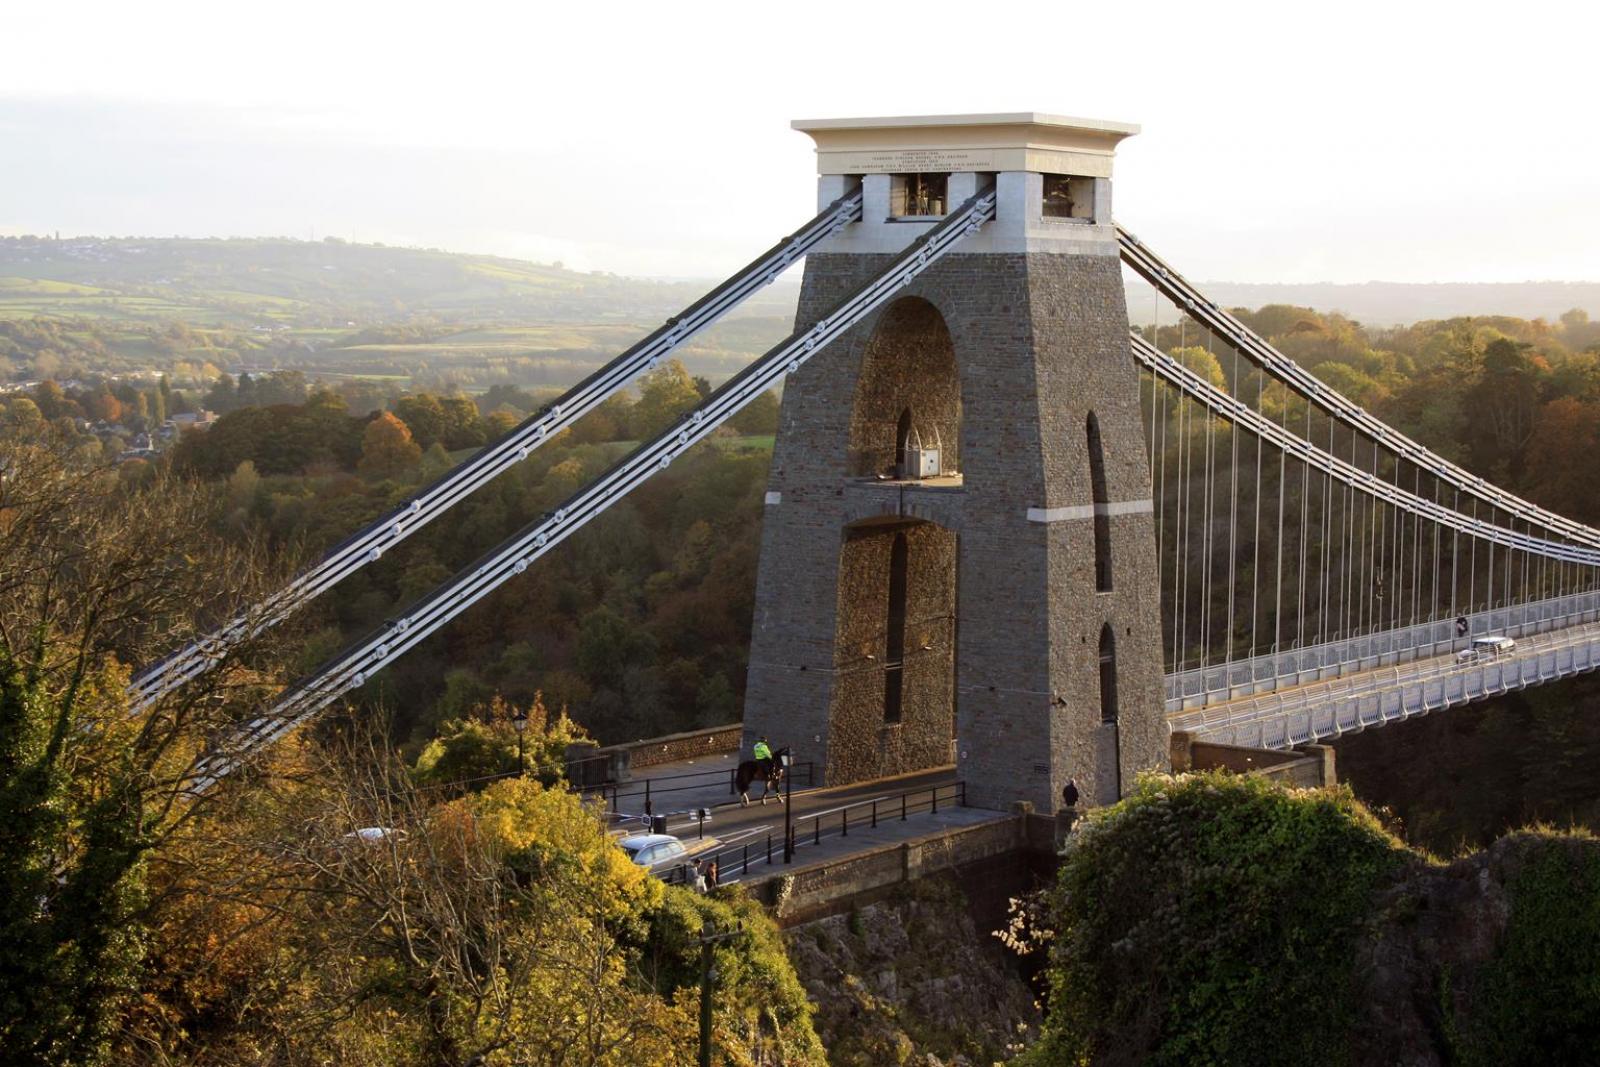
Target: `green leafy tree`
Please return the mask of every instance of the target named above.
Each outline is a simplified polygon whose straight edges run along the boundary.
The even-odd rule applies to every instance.
[[[729,425],[738,432],[745,435],[768,435],[777,433],[780,404],[777,394],[770,390],[759,395],[730,419]]]
[[[1344,1041],[1353,1016],[1354,946],[1378,885],[1401,864],[1404,851],[1354,801],[1348,790],[1296,795],[1262,779],[1214,773],[1174,780],[1149,776],[1120,804],[1098,811],[1072,836],[1048,910],[1050,1008],[1040,1039],[1018,1062],[1033,1067],[1063,1064],[1320,1063]],[[1308,1003],[1320,1005],[1313,1017],[1302,1014],[1293,1032],[1261,1028],[1260,1020]]]
[[[468,783],[480,788],[493,778],[518,771],[518,735],[514,720],[519,710],[497,695],[473,709],[471,718],[450,720],[442,725],[438,736],[425,746],[412,770],[420,784],[437,785]],[[566,746],[586,738],[584,733],[563,712],[552,717],[544,703],[542,693],[536,693],[531,703],[520,712],[527,717],[521,735],[522,754],[527,773],[547,783],[555,783],[564,774]]]
[[[639,384],[640,397],[632,412],[632,432],[643,440],[653,437],[671,425],[685,412],[696,406],[700,401],[700,394],[686,368],[677,359],[669,361],[643,377]]]
[[[440,439],[447,450],[455,450],[480,447],[485,443],[485,428],[477,407],[471,398],[461,394],[454,394],[440,398],[439,403],[443,421]]]
[[[431,394],[424,393],[400,398],[394,403],[393,412],[408,428],[411,438],[423,449],[445,439],[448,427],[448,419],[439,398]]]

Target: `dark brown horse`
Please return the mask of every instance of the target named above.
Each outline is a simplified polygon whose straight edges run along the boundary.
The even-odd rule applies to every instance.
[[[759,760],[745,760],[739,764],[735,777],[735,785],[741,797],[741,806],[749,805],[748,790],[755,781],[760,780],[764,786],[760,803],[765,804],[769,793],[778,791],[781,786],[784,773],[782,759],[789,754],[789,747],[777,749],[771,758]]]

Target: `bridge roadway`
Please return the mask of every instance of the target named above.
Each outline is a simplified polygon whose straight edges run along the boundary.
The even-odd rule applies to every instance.
[[[1492,659],[1460,662],[1455,649],[1401,663],[1361,670],[1284,689],[1212,702],[1197,708],[1168,710],[1170,727],[1213,741],[1265,748],[1282,749],[1393,722],[1600,668],[1600,620],[1519,636],[1515,652]],[[1005,813],[962,806],[942,794],[938,813],[929,812],[923,791],[923,810],[899,820],[898,796],[957,784],[954,765],[924,771],[828,788],[801,788],[793,791],[798,866],[831,861],[881,845],[1006,817]],[[615,804],[614,827],[629,830],[644,828],[644,781],[651,782],[652,811],[667,816],[667,830],[694,846],[701,839],[700,808],[711,811],[702,832],[720,847],[749,846],[749,882],[782,872],[783,804],[776,798],[742,807],[730,795],[730,778],[738,756],[719,754],[639,770]],[[882,804],[877,828],[867,826],[869,808],[852,809],[849,837],[839,836],[838,811],[878,799]],[[816,843],[811,830],[813,816],[824,817],[822,840]],[[723,864],[725,882],[740,881],[742,872]],[[769,840],[775,861],[766,863]]]
[[[1384,724],[1600,668],[1600,622],[1588,622],[1518,637],[1515,652],[1495,658],[1461,661],[1456,650],[1267,693],[1212,703],[1202,708],[1168,712],[1173,730],[1185,730],[1210,741],[1274,749],[1286,748]]]
[[[715,839],[717,849],[738,848],[737,856],[723,855],[721,883],[752,882],[802,866],[831,861],[873,848],[951,829],[1006,818],[1006,813],[963,806],[951,799],[957,782],[954,765],[836,787],[796,789],[792,794],[796,829],[795,865],[785,868],[781,856],[785,820],[783,802],[775,797],[761,805],[757,786],[748,807],[728,799],[727,769],[735,764],[731,754],[665,764],[639,772],[625,789],[641,784],[645,777],[662,785],[687,781],[691,787],[674,793],[652,791],[653,812],[667,816],[667,830],[694,849],[699,841]],[[642,793],[625,793],[612,825],[618,829],[643,829]],[[839,813],[851,806],[849,836],[841,836]],[[938,813],[929,810],[927,791],[941,786]],[[898,798],[909,793],[911,812],[901,821]],[[870,826],[871,801],[881,801],[877,827]],[[695,813],[701,806],[711,811],[702,831]],[[815,816],[823,818],[820,842],[812,831]],[[742,869],[745,845],[750,859],[748,873]],[[681,775],[704,775],[701,781]],[[769,841],[773,859],[767,863]]]

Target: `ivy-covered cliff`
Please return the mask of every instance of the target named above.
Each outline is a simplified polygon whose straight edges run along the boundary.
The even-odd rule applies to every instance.
[[[1034,934],[1049,937],[1049,1006],[1041,1038],[1019,1060],[1028,1067],[1064,1064],[1495,1064],[1595,1062],[1600,1046],[1600,841],[1583,834],[1520,831],[1479,852],[1446,865],[1395,840],[1346,790],[1290,792],[1256,779],[1203,775],[1144,780],[1130,799],[1091,816],[1074,836]]]

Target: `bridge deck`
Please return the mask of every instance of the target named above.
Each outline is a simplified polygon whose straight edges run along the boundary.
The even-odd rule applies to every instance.
[[[1006,813],[961,805],[943,798],[937,812],[929,811],[924,792],[919,811],[915,800],[902,820],[897,797],[942,786],[947,799],[957,780],[953,766],[829,788],[805,788],[794,790],[792,819],[796,825],[796,859],[791,866],[781,862],[785,817],[783,802],[774,796],[764,805],[753,799],[748,807],[729,799],[728,776],[739,758],[729,753],[680,761],[640,770],[623,788],[612,819],[618,828],[631,829],[644,826],[642,783],[651,781],[652,812],[667,817],[667,830],[692,846],[714,838],[718,849],[736,848],[735,855],[723,852],[721,883],[753,882],[934,833],[1009,818]],[[840,834],[839,811],[852,805],[848,836]],[[700,807],[710,808],[711,816],[702,826],[696,812]],[[876,826],[871,824],[871,804],[876,799],[880,806]],[[814,816],[823,817],[820,841],[813,832]]]
[[[1169,713],[1170,725],[1211,740],[1267,748],[1285,748],[1406,718],[1600,668],[1600,621],[1520,636],[1514,653],[1495,659],[1461,663],[1453,652]],[[815,843],[809,831],[810,816],[832,813],[845,806],[956,783],[954,766],[830,788],[796,788],[793,818],[805,823],[798,835],[796,863],[786,869],[781,860],[785,810],[780,800],[742,807],[731,796],[730,777],[740,758],[731,752],[640,769],[611,801],[619,827],[642,826],[648,781],[652,812],[667,816],[667,830],[690,842],[715,837],[719,847],[749,846],[749,871],[724,867],[722,882],[751,882],[934,833],[1006,818],[1005,813],[951,804],[900,819],[888,808],[875,827],[854,823],[848,837],[839,836],[836,823]],[[712,812],[703,827],[695,814],[702,807]],[[767,863],[769,841],[775,858]]]
[[[1519,638],[1515,652],[1494,659],[1460,662],[1452,652],[1269,693],[1214,703],[1207,707],[1168,714],[1172,729],[1186,730],[1209,740],[1267,748],[1284,748],[1392,722],[1600,668],[1600,623],[1590,622]]]

